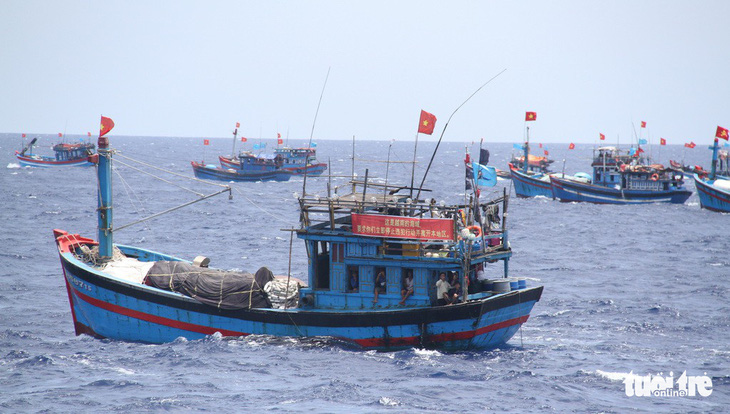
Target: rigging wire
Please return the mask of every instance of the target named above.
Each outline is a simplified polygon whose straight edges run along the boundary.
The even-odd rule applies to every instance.
[[[280,221],[286,223],[288,226],[292,226],[291,222],[281,216],[278,216],[265,209],[260,206],[255,202],[247,197],[240,189],[234,186],[233,189],[245,199],[254,206],[266,214]]]
[[[120,153],[115,153],[116,157],[121,157],[126,159],[154,169],[168,173],[179,177],[209,185],[223,187],[228,187],[227,185],[215,183],[192,177],[161,168],[157,166],[147,163],[125,156]]]
[[[166,183],[197,195],[202,197],[204,194],[200,193],[196,191],[180,185],[167,180],[153,174],[140,169],[130,165],[121,161],[117,161],[117,163],[121,164],[131,169]]]

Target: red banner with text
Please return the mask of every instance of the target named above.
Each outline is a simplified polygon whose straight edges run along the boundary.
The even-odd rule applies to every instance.
[[[360,214],[352,213],[352,227],[353,233],[368,236],[391,238],[400,238],[430,240],[454,240],[454,224],[452,219],[433,219],[380,215]]]

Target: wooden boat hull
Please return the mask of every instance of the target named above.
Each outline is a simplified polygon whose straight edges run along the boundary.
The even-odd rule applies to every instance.
[[[554,196],[564,202],[587,202],[605,204],[635,204],[658,203],[670,203],[683,204],[692,195],[691,191],[685,190],[678,190],[654,191],[618,189],[590,184],[584,183],[580,183],[551,176],[551,184]]]
[[[302,175],[306,174],[312,176],[317,176],[323,174],[327,169],[327,164],[323,163],[319,163],[306,166],[306,167],[300,165],[289,167],[282,167],[281,169],[289,172],[294,175]],[[240,169],[240,162],[224,156],[219,156],[219,161],[222,168]]]
[[[699,177],[696,173],[694,176],[695,185],[700,201],[701,207],[712,211],[723,212],[730,212],[730,192],[715,188],[706,181],[699,178]]]
[[[511,169],[512,178],[515,192],[518,197],[527,198],[539,196],[554,198],[553,194],[552,187],[549,181],[542,181],[515,169]]]
[[[291,178],[292,174],[288,171],[281,169],[273,170],[251,171],[242,172],[241,170],[229,169],[225,169],[217,167],[206,166],[193,161],[191,163],[194,173],[197,178],[218,180],[223,181],[287,181]]]
[[[16,157],[20,165],[24,167],[40,167],[45,168],[68,167],[88,167],[93,165],[93,163],[89,162],[87,157],[76,159],[61,161],[59,161],[51,157],[30,157],[21,155],[16,152]]]
[[[450,306],[393,309],[389,310],[351,310],[259,309],[225,310],[203,304],[192,298],[144,285],[122,280],[99,271],[76,259],[71,251],[74,246],[83,244],[92,245],[94,241],[54,229],[66,284],[76,333],[119,340],[158,343],[170,342],[180,337],[195,340],[218,332],[224,336],[269,335],[280,337],[330,337],[356,344],[364,348],[392,350],[416,346],[449,350],[485,349],[497,347],[508,341],[528,318],[534,305],[541,297],[543,286],[514,291]],[[182,260],[174,257],[133,247],[117,245],[125,254],[137,257],[141,260]]]

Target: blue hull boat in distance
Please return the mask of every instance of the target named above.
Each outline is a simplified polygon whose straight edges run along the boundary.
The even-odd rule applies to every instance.
[[[177,257],[127,245],[113,244],[111,169],[113,151],[105,137],[100,137],[98,165],[98,241],[61,230],[54,230],[76,333],[127,341],[162,343],[182,338],[193,340],[217,333],[226,336],[267,335],[298,338],[311,337],[335,338],[367,349],[390,350],[419,347],[457,351],[498,347],[508,341],[528,319],[531,311],[543,292],[543,286],[526,287],[524,279],[507,278],[509,260],[512,254],[505,225],[509,195],[467,205],[438,205],[431,200],[413,200],[407,195],[390,194],[384,185],[363,180],[351,181],[353,193],[346,195],[329,194],[323,198],[306,194],[299,199],[301,228],[291,231],[305,243],[308,258],[306,287],[261,267],[255,274],[208,269],[208,259],[199,257],[192,262]],[[489,283],[479,283],[476,272],[493,276]],[[286,259],[272,265],[274,269],[286,269]],[[115,271],[115,263],[125,263]]]
[[[709,176],[704,176],[694,175],[694,180],[701,206],[701,207],[712,211],[723,212],[730,212],[730,177],[724,176],[718,174],[718,161],[719,147],[718,138],[715,138],[713,146],[709,148],[713,150],[712,163],[712,167]],[[725,164],[727,167],[727,151],[724,155]]]
[[[78,167],[76,166],[87,167],[95,164],[89,161],[89,157],[94,154],[95,145],[91,143],[82,143],[74,144],[60,143],[52,146],[55,153],[54,157],[33,154],[33,148],[38,138],[33,138],[30,143],[23,148],[20,152],[16,151],[15,154],[20,165],[26,167],[41,167],[45,168],[52,167]]]
[[[544,173],[528,173],[526,174],[518,169],[510,163],[509,165],[515,192],[518,197],[527,198],[541,196],[550,198],[554,198],[549,175]]]
[[[217,180],[222,181],[234,181],[238,182],[259,181],[287,181],[291,178],[292,174],[288,171],[280,169],[263,167],[260,170],[248,169],[244,171],[240,169],[226,168],[221,168],[215,165],[200,163],[191,160],[191,164],[196,178]]]
[[[561,201],[568,202],[586,202],[608,204],[634,204],[657,203],[661,202],[683,204],[691,195],[691,191],[686,190],[683,184],[683,175],[672,169],[666,169],[660,164],[641,165],[638,155],[621,154],[615,147],[600,147],[594,155],[592,184],[559,177],[555,175],[550,176],[551,184],[554,196]]]

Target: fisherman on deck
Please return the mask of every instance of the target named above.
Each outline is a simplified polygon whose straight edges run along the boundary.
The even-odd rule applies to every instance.
[[[401,292],[402,299],[399,303],[402,305],[404,305],[407,298],[413,294],[414,290],[413,274],[411,270],[408,270],[403,282],[403,288]]]
[[[447,280],[445,272],[440,272],[439,279],[436,283],[437,293],[437,305],[441,306],[445,305],[450,304],[448,293],[451,288],[451,286]]]

